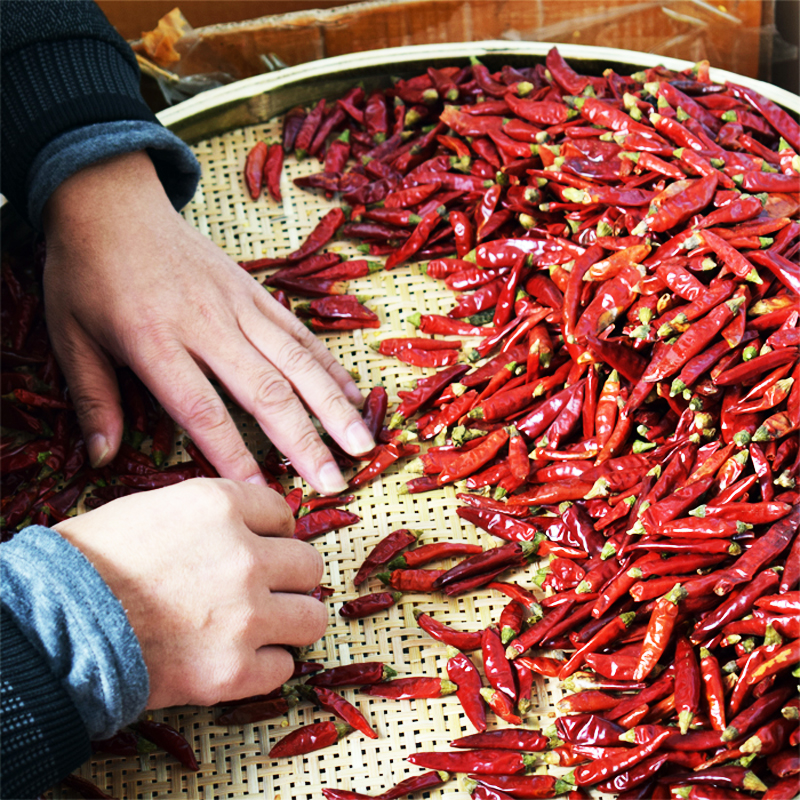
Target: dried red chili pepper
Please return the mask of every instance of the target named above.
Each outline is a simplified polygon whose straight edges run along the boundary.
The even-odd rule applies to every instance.
[[[339,609],[340,616],[349,619],[366,617],[387,609],[396,604],[402,596],[401,592],[396,591],[392,592],[382,592],[365,595],[344,603]]]
[[[310,512],[296,520],[294,538],[306,541],[329,532],[353,525],[361,520],[360,516],[340,508],[328,508]]]
[[[480,649],[482,640],[482,631],[469,632],[459,631],[442,623],[418,609],[414,609],[414,615],[418,625],[431,636],[449,646],[462,651],[470,651]]]
[[[467,717],[478,732],[486,731],[486,717],[485,706],[481,697],[480,692],[482,685],[480,674],[468,656],[454,648],[448,647],[447,673],[450,679],[458,688],[456,694]]]
[[[296,706],[300,701],[296,695],[288,695],[267,700],[263,700],[240,704],[218,715],[214,724],[223,725],[239,725],[250,724],[284,715],[292,708]]]
[[[374,684],[361,688],[363,693],[375,696],[398,700],[405,699],[433,699],[455,693],[458,688],[452,681],[443,678],[424,676],[399,678],[388,681]]]
[[[191,746],[183,735],[169,724],[148,719],[141,719],[130,726],[141,736],[161,748],[174,757],[185,767],[193,771],[199,771],[199,766],[194,752]]]
[[[467,772],[479,775],[510,775],[523,772],[534,763],[535,757],[529,754],[507,750],[486,748],[468,751],[436,752],[417,752],[407,756],[406,760],[420,767],[451,772]]]
[[[440,569],[399,569],[384,573],[380,573],[376,576],[385,584],[399,591],[431,592],[434,588],[434,584],[438,578],[445,574],[446,570]]]
[[[389,680],[397,674],[393,668],[381,662],[363,662],[336,666],[314,674],[306,683],[311,686],[337,687],[344,686],[362,686]]]
[[[99,800],[112,800],[112,796],[103,792],[100,788],[90,781],[78,775],[70,774],[60,780],[63,785],[76,792],[83,798],[91,798]]]
[[[260,197],[263,182],[264,168],[267,156],[268,147],[265,141],[259,141],[247,154],[244,170],[245,180],[251,197],[254,201]]]
[[[354,585],[358,586],[366,580],[376,567],[386,564],[390,561],[405,548],[415,543],[420,535],[420,531],[411,531],[407,529],[398,529],[383,537],[372,549],[362,563],[353,580]]]
[[[540,752],[546,749],[549,739],[539,731],[521,728],[506,728],[501,730],[494,730],[473,734],[451,741],[450,746],[460,748],[489,748],[497,750],[511,750],[529,752]]]
[[[317,751],[333,744],[353,730],[350,725],[325,721],[302,726],[284,737],[274,745],[268,754],[271,759],[283,758]]]

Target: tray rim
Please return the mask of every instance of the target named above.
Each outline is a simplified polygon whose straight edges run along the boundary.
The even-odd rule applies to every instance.
[[[463,59],[472,56],[543,56],[555,45],[566,59],[585,60],[602,60],[645,67],[662,65],[679,71],[694,65],[689,61],[633,50],[561,43],[489,40],[485,41],[414,45],[365,51],[311,61],[274,72],[258,75],[207,91],[157,114],[158,120],[186,141],[194,141],[242,125],[240,110],[255,97],[315,84],[322,90],[324,82],[361,72],[374,75],[375,69],[396,70],[410,67],[419,62],[447,59]],[[757,91],[785,108],[800,114],[800,96],[768,83],[711,66],[710,75],[714,82],[732,81]],[[216,111],[233,112],[216,118],[223,128],[198,135],[197,123],[201,121],[212,123]],[[256,114],[251,123],[263,121],[252,107]]]

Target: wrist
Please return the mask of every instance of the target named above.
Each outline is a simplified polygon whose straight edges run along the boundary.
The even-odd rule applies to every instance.
[[[117,155],[87,166],[69,176],[52,192],[42,211],[42,224],[49,243],[80,230],[85,224],[100,225],[122,218],[128,224],[140,218],[144,211],[161,213],[174,211],[148,154],[144,150]]]

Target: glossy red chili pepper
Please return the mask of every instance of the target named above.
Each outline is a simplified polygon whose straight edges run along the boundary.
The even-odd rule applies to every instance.
[[[407,529],[398,529],[383,537],[371,550],[362,563],[353,580],[354,585],[358,586],[366,580],[377,567],[388,563],[405,548],[414,544],[419,536],[420,531],[411,531]]]
[[[103,792],[100,788],[90,781],[78,775],[72,774],[62,778],[61,783],[84,798],[90,798],[98,800],[110,800],[112,796]]]
[[[461,542],[436,542],[417,547],[392,559],[389,563],[390,569],[411,568],[416,568],[436,560],[457,555],[468,555],[482,552],[482,546]]]
[[[471,632],[459,631],[442,623],[418,609],[414,609],[414,615],[418,625],[432,637],[451,647],[464,651],[478,650],[481,646],[482,631]]]
[[[480,692],[482,685],[480,674],[468,656],[454,648],[448,647],[447,673],[451,681],[458,687],[456,695],[469,721],[481,733],[487,729],[485,706],[481,697]]]
[[[767,532],[758,537],[753,545],[730,567],[724,571],[714,589],[716,594],[725,595],[736,585],[747,582],[752,581],[760,569],[785,550],[793,539],[800,525],[800,509],[795,507],[792,513],[774,523]]]
[[[299,703],[299,699],[295,694],[267,700],[263,700],[240,704],[218,715],[214,724],[223,725],[240,725],[249,724],[286,715],[288,711]]]
[[[264,168],[267,156],[268,147],[266,142],[260,140],[248,153],[246,158],[244,170],[245,181],[252,200],[257,200],[260,196],[263,182]]]
[[[294,538],[306,541],[329,532],[353,525],[361,520],[360,516],[340,508],[328,508],[311,512],[301,517],[296,521]]]
[[[361,596],[345,603],[340,607],[339,612],[340,616],[349,619],[361,618],[366,617],[387,609],[396,604],[402,596],[402,592],[395,591],[391,592],[380,592]]]
[[[506,750],[485,748],[468,751],[436,752],[416,752],[406,757],[409,762],[421,767],[452,772],[468,772],[479,775],[509,775],[523,772],[534,763],[534,756],[520,752],[513,752]]]
[[[391,680],[362,687],[361,691],[374,697],[385,697],[393,700],[432,699],[438,697],[444,697],[455,692],[458,687],[446,678],[436,678],[423,676],[408,678],[395,678]]]
[[[721,736],[723,742],[731,742],[742,736],[755,731],[777,711],[791,694],[791,690],[787,687],[780,687],[753,701],[749,707],[739,713],[730,722]],[[790,653],[785,657],[787,669],[791,663],[796,663],[797,654],[800,650],[800,643],[794,649],[795,653]],[[764,665],[769,662],[764,662],[759,669],[765,672]],[[758,668],[751,676],[751,680],[758,672]],[[756,680],[760,680],[765,675],[761,674]],[[773,656],[772,661],[777,657]]]
[[[678,585],[657,601],[650,618],[638,665],[634,674],[634,680],[641,680],[649,675],[655,666],[668,644],[679,612],[679,603],[687,593]]]
[[[131,726],[139,735],[161,748],[174,757],[185,767],[193,771],[199,771],[199,767],[192,747],[181,733],[167,723],[146,719],[141,719]]]
[[[315,674],[305,682],[311,686],[337,687],[344,686],[362,686],[390,680],[397,674],[393,668],[381,662],[361,662],[336,666]]]
[[[390,422],[389,429],[399,427],[402,422],[415,413],[428,407],[444,389],[464,376],[469,369],[468,365],[454,365],[438,372],[431,376],[418,379],[414,390],[408,392],[398,391],[401,401]]]
[[[274,745],[268,754],[271,759],[275,759],[304,754],[317,751],[333,744],[353,730],[350,725],[325,721],[302,726],[284,737]]]
[[[393,442],[383,445],[379,445],[374,451],[370,462],[348,481],[348,489],[353,490],[371,481],[382,474],[404,454],[411,452],[408,445],[399,445]]]

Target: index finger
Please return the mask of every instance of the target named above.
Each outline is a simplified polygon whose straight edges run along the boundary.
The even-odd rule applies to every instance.
[[[265,480],[255,459],[245,444],[222,399],[191,357],[179,342],[159,343],[157,361],[153,364],[139,360],[131,366],[178,425],[185,429],[222,477],[265,486]]]
[[[278,537],[289,538],[294,535],[296,522],[289,506],[281,495],[269,487],[234,481],[227,481],[223,483],[232,505],[240,516],[243,522],[253,533],[263,537]]]

